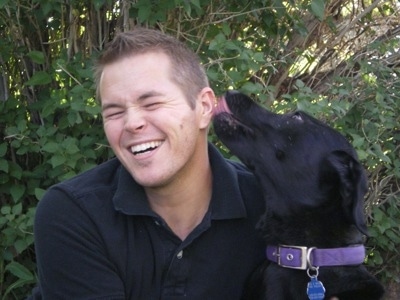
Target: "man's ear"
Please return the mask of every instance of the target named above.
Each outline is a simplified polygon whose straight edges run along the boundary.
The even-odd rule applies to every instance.
[[[368,232],[365,220],[364,211],[364,197],[367,190],[367,178],[364,170],[361,164],[353,156],[346,152],[337,150],[330,153],[328,160],[335,170],[339,180],[339,191],[342,199],[342,206],[350,222],[352,222],[363,234],[368,235]]]
[[[200,128],[204,129],[209,127],[209,125],[211,122],[213,115],[214,108],[216,103],[216,99],[215,95],[213,91],[210,87],[204,87],[200,92],[198,97],[198,101],[197,105],[199,105],[200,112],[201,116]]]

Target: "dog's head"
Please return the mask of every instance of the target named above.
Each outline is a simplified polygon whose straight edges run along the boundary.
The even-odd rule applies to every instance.
[[[351,145],[339,132],[301,111],[287,114],[275,114],[263,108],[248,97],[240,93],[231,91],[221,97],[215,111],[214,122],[214,129],[220,140],[250,169],[254,172],[263,188],[268,207],[278,216],[286,216],[301,213],[306,210],[315,209],[321,210],[336,207],[344,212],[349,222],[353,224],[362,232],[366,234],[367,230],[363,213],[363,198],[367,189],[366,178],[364,171],[357,159],[357,155]]]

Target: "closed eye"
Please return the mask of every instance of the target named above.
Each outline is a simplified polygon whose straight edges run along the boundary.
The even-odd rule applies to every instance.
[[[116,119],[120,117],[125,112],[122,110],[116,110],[113,108],[109,108],[105,110],[103,110],[102,114],[104,119]]]
[[[102,116],[106,119],[116,119],[120,117],[123,113],[124,112],[115,112],[111,113],[105,114]]]
[[[144,105],[145,108],[149,110],[154,110],[158,108],[162,105],[162,102],[150,102],[152,103],[148,103]]]

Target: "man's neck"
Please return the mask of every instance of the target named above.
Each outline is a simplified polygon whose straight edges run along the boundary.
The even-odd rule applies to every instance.
[[[154,211],[164,219],[172,231],[183,241],[203,219],[208,209],[212,193],[212,178],[211,169],[208,164],[207,167],[194,174],[195,178],[185,178],[177,182],[170,186],[155,190],[146,190],[150,205]]]

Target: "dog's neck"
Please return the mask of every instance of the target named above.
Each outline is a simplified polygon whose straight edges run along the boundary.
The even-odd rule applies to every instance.
[[[259,229],[263,232],[267,244],[284,244],[326,248],[343,247],[354,244],[360,244],[364,242],[364,236],[354,225],[350,224],[340,212],[329,212],[323,213],[311,210],[302,212],[304,213],[288,216],[280,216],[268,211],[261,219],[258,225]]]

